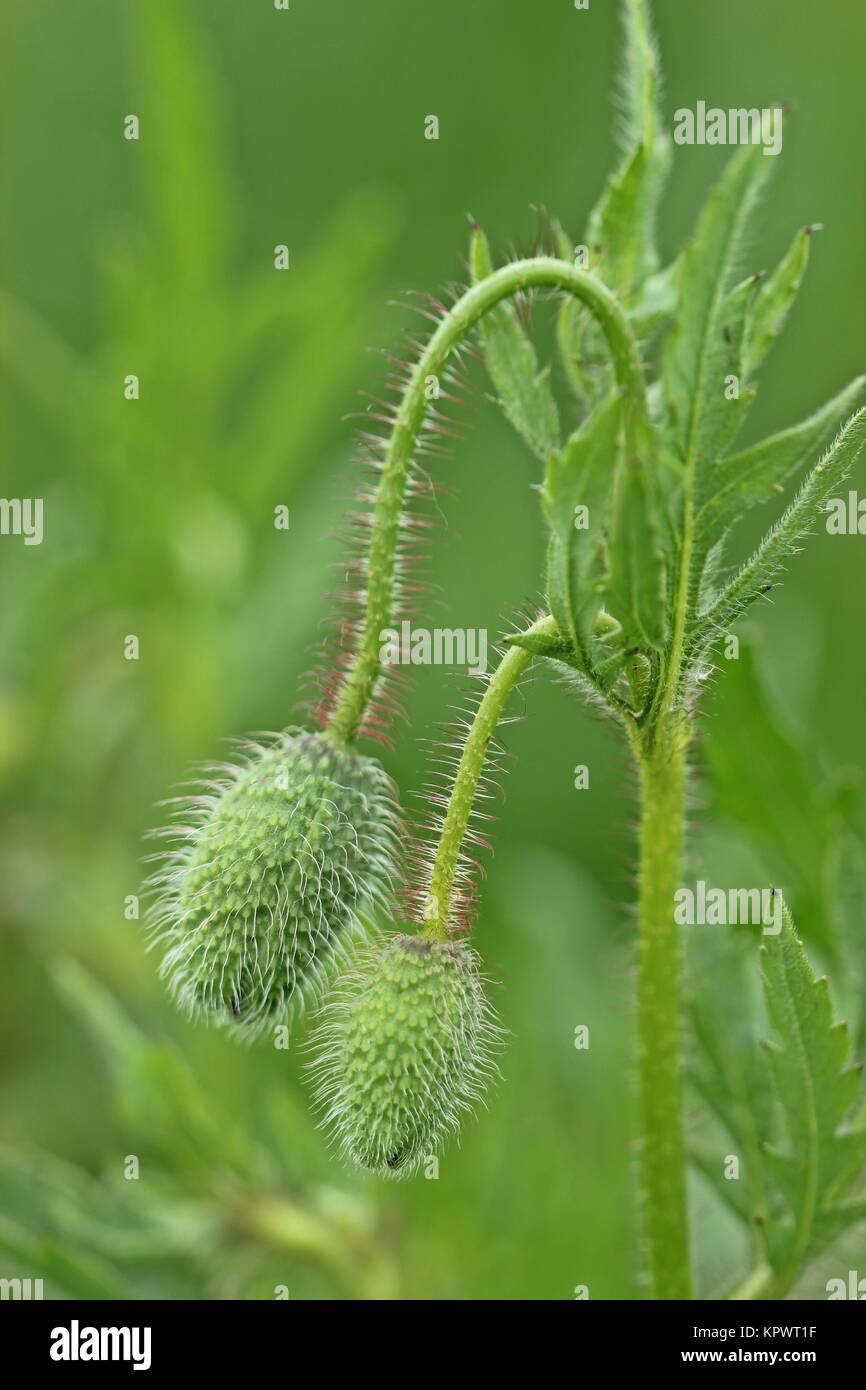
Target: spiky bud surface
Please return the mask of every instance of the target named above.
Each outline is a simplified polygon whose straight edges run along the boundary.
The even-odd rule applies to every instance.
[[[492,1057],[502,1035],[483,990],[477,954],[462,942],[436,942],[419,935],[399,934],[376,944],[346,977],[325,1010],[314,1039],[317,1102],[346,1159],[361,1167],[387,1177],[407,1176],[438,1151],[447,1135],[457,1129],[463,1116],[480,1099],[493,1068]]]
[[[391,782],[378,763],[321,735],[288,730],[263,743],[248,744],[243,762],[221,768],[222,778],[206,784],[206,794],[182,799],[187,824],[177,831],[177,846],[151,881],[159,891],[152,915],[158,937],[168,945],[161,970],[181,1008],[249,1036],[286,1019],[299,999],[317,1000],[333,964],[361,925],[361,915],[384,905],[392,876],[396,818]]]

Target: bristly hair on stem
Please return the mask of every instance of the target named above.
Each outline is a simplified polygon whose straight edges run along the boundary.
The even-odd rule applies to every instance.
[[[400,546],[406,491],[430,410],[431,389],[477,324],[503,301],[523,291],[549,286],[575,296],[588,306],[608,340],[618,379],[629,394],[630,414],[637,419],[646,415],[646,400],[641,363],[630,328],[617,303],[600,282],[571,265],[552,258],[537,258],[508,264],[471,287],[443,317],[415,363],[388,437],[380,478],[369,526],[369,546],[364,568],[363,616],[356,648],[327,718],[327,727],[337,740],[352,743],[361,733],[382,680],[381,634],[391,626],[398,593]]]
[[[443,941],[469,932],[476,903],[475,879],[480,867],[468,847],[491,848],[482,827],[492,819],[479,803],[489,800],[494,786],[490,779],[504,751],[495,738],[504,720],[508,700],[533,658],[527,647],[512,645],[502,652],[498,667],[485,678],[485,689],[472,714],[461,724],[462,737],[442,761],[445,766],[432,774],[437,784],[426,791],[425,801],[438,809],[430,813],[422,834],[416,839],[410,860],[413,873],[409,899],[413,913],[429,939]],[[555,632],[555,625],[548,615],[534,621],[521,637],[543,637]],[[448,785],[447,793],[440,788],[443,781]]]

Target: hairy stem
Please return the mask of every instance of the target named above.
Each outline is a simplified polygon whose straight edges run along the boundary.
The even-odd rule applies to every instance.
[[[440,378],[451,355],[482,317],[502,301],[530,288],[553,288],[575,296],[593,313],[608,341],[618,382],[627,394],[634,416],[647,415],[645,386],[639,353],[630,326],[616,299],[598,279],[565,261],[545,256],[509,263],[471,287],[446,314],[417,361],[398,409],[388,444],[373,513],[367,569],[367,586],[362,633],[356,654],[344,680],[329,719],[330,734],[341,742],[355,741],[381,674],[380,650],[382,632],[391,626],[395,600],[400,532],[408,478],[429,405],[429,378]]]
[[[509,695],[531,661],[531,652],[513,645],[508,651],[490,680],[470,727],[460,758],[436,849],[424,911],[425,934],[436,941],[447,939],[456,878],[462,849],[487,751]],[[528,629],[529,634],[555,635],[557,630],[552,618],[546,615]]]
[[[639,754],[642,809],[641,819],[638,966],[638,1066],[641,1133],[640,1188],[651,1298],[659,1299],[690,1299],[692,1295],[688,1231],[680,1015],[681,942],[674,916],[674,895],[679,887],[683,853],[687,731],[680,725],[674,732],[654,739],[651,747]]]

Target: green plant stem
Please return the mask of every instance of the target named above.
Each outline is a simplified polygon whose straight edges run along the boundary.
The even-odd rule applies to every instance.
[[[502,301],[531,288],[553,288],[572,295],[587,306],[598,322],[608,341],[618,382],[628,396],[633,420],[647,415],[645,386],[638,348],[624,312],[611,292],[598,279],[565,261],[545,256],[509,263],[471,287],[447,313],[419,357],[401,401],[387,445],[383,469],[374,505],[367,568],[367,586],[362,633],[355,657],[338,694],[328,725],[332,737],[342,742],[353,742],[357,737],[381,673],[380,650],[383,632],[391,626],[396,592],[401,528],[408,478],[429,405],[429,378],[440,379],[451,355],[482,317]]]
[[[779,1296],[776,1290],[776,1280],[771,1268],[763,1263],[753,1269],[745,1279],[726,1296],[728,1301],[765,1300],[775,1299]]]
[[[507,652],[490,681],[477,709],[463,747],[437,844],[424,911],[425,935],[435,940],[447,940],[456,877],[463,845],[487,751],[510,694],[532,659],[531,652],[513,645]],[[557,629],[553,619],[546,615],[528,628],[528,634],[556,635]]]
[[[692,1298],[688,1229],[681,1050],[681,941],[674,915],[675,892],[679,889],[683,854],[687,732],[680,725],[667,736],[655,737],[650,747],[639,752],[641,787],[640,872],[638,956],[638,1066],[641,1137],[639,1181],[651,1298],[670,1300]]]

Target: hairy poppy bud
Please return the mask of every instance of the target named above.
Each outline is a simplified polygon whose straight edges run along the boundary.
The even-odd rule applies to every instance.
[[[318,734],[289,731],[250,748],[244,763],[225,769],[226,775],[203,796],[191,798],[195,821],[177,832],[179,846],[152,881],[159,893],[153,916],[158,935],[168,947],[161,969],[182,1009],[251,1036],[285,1017],[300,995],[317,996],[334,961],[359,925],[359,915],[383,903],[391,880],[396,815],[391,784],[379,763]]]
[[[403,1176],[415,1170],[459,1125],[461,1117],[479,1099],[493,1067],[491,1059],[501,1033],[483,991],[476,954],[462,942],[436,942],[422,936],[396,935],[371,949],[326,1009],[314,1042],[318,1103],[345,1156],[357,1165],[385,1176]]]

